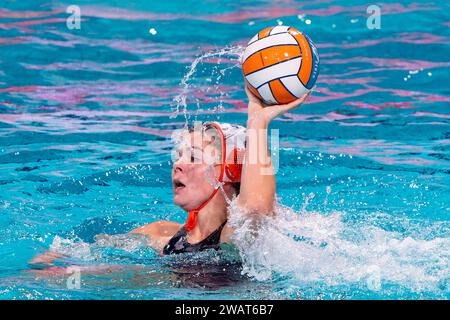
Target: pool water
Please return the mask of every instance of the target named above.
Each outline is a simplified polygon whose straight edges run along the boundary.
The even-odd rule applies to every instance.
[[[68,1],[0,1],[0,299],[448,299],[450,295],[450,92],[447,84],[450,67],[450,6],[444,2],[381,2],[381,28],[372,30],[366,26],[368,4],[363,1],[213,1],[209,0],[167,1],[77,1],[81,14],[80,29],[69,29],[66,25]],[[273,121],[270,128],[280,130],[279,168],[277,174],[278,218],[260,221],[260,235],[249,238],[251,227],[235,210],[233,218],[237,224],[236,246],[217,251],[159,258],[153,251],[124,236],[130,229],[161,219],[183,222],[187,215],[172,203],[171,176],[171,133],[189,120],[214,120],[245,124],[247,107],[238,57],[247,41],[260,29],[277,24],[292,25],[308,34],[317,45],[321,59],[321,70],[313,96],[306,105]],[[31,270],[27,261],[50,247],[69,255],[50,270]],[[94,240],[97,234],[111,235],[104,247]],[[71,282],[78,273],[80,282]]]

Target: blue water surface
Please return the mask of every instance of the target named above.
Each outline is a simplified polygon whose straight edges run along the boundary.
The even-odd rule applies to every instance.
[[[381,29],[367,28],[367,1],[220,1],[204,0],[172,1],[77,1],[81,14],[80,29],[69,29],[66,22],[71,13],[65,12],[73,1],[0,1],[0,299],[192,299],[448,299],[450,295],[450,124],[448,75],[450,68],[450,6],[444,1],[381,1]],[[260,262],[256,268],[233,249],[190,256],[160,258],[146,247],[103,248],[93,245],[95,234],[122,234],[138,226],[162,219],[183,222],[187,215],[172,203],[171,176],[171,133],[187,121],[212,120],[246,124],[246,101],[238,56],[249,39],[261,29],[278,24],[291,25],[308,34],[317,45],[321,59],[321,70],[315,91],[306,105],[273,121],[270,128],[279,130],[280,142],[277,193],[280,203],[292,209],[290,220],[300,223],[295,237],[278,238],[275,233],[263,241],[268,257],[261,260],[254,252],[249,254]],[[71,256],[51,270],[31,270],[28,261],[51,246],[66,249]],[[69,265],[82,266],[80,289],[68,286]]]

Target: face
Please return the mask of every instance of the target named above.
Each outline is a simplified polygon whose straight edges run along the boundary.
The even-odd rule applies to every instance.
[[[172,182],[174,190],[174,203],[182,208],[183,210],[188,211],[196,208],[206,201],[214,190],[213,183],[217,181],[220,171],[219,153],[217,145],[218,140],[213,136],[200,132],[196,132],[186,133],[177,148],[175,161],[173,165],[172,176]]]

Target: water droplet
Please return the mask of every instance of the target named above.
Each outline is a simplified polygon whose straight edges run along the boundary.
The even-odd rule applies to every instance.
[[[157,34],[157,32],[155,28],[150,28],[149,31],[150,34],[155,35]]]
[[[306,19],[305,22],[308,26],[309,25],[311,24],[311,20],[310,19]]]
[[[427,73],[428,76],[432,76],[432,73],[430,72]]]

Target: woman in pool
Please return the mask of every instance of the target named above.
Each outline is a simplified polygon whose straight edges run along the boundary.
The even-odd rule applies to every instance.
[[[227,200],[237,196],[237,205],[248,214],[271,214],[273,210],[276,186],[272,163],[268,152],[259,152],[259,150],[268,150],[267,132],[270,121],[276,117],[298,106],[305,101],[307,95],[287,105],[266,106],[246,88],[246,92],[249,99],[248,110],[247,130],[251,130],[256,134],[249,134],[245,145],[246,129],[240,126],[233,126],[228,124],[210,123],[203,124],[202,130],[190,130],[177,150],[177,157],[173,165],[172,178],[174,189],[174,202],[189,214],[185,225],[168,221],[158,221],[136,229],[130,232],[146,235],[150,240],[151,246],[161,254],[167,254],[198,251],[210,248],[218,248],[221,243],[229,242],[234,230],[227,224]],[[260,156],[251,156],[252,161],[238,162],[238,154],[231,154],[235,151],[245,153],[245,159],[249,159],[250,152],[260,153]],[[211,156],[216,149],[221,149],[216,157]],[[218,134],[208,135],[208,131],[214,131]],[[205,150],[210,147],[211,155]],[[217,183],[211,183],[214,179]]]
[[[270,123],[274,118],[299,106],[305,101],[309,94],[306,94],[299,99],[284,105],[266,106],[246,88],[246,92],[249,100],[247,128],[214,122],[203,124],[201,130],[190,130],[183,136],[176,152],[177,156],[173,165],[172,178],[174,193],[174,202],[184,210],[189,212],[186,225],[168,221],[157,221],[131,231],[130,233],[143,235],[148,239],[148,243],[160,254],[168,254],[199,251],[210,248],[218,248],[221,243],[230,242],[233,229],[227,224],[228,206],[227,200],[237,196],[236,202],[239,208],[250,215],[272,214],[275,197],[276,183],[272,164],[268,150],[267,131]],[[33,259],[32,264],[47,264],[62,255],[50,251]],[[245,158],[241,166],[236,159],[241,151]],[[251,155],[250,152],[255,152],[257,156]],[[253,133],[247,135],[246,130]]]

